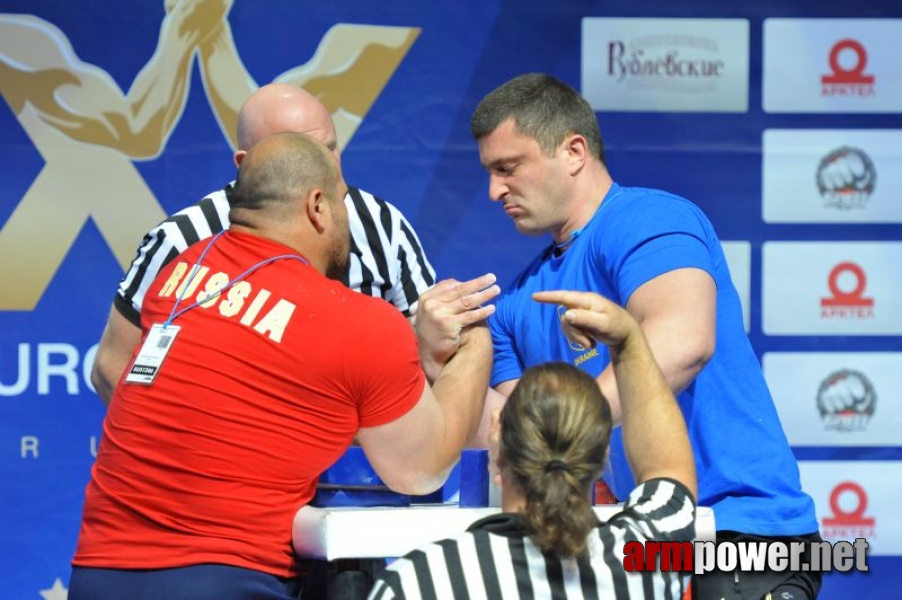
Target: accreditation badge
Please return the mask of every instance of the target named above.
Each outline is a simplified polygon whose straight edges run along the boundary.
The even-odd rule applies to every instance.
[[[155,324],[150,329],[125,379],[125,383],[133,383],[145,385],[151,385],[160,370],[162,365],[180,329],[180,326]]]

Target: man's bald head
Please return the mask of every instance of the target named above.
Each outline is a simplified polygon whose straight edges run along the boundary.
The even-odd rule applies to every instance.
[[[237,181],[230,196],[231,204],[230,218],[233,228],[277,241],[298,251],[320,272],[334,279],[340,279],[347,269],[350,252],[350,238],[347,211],[343,200],[346,190],[336,159],[325,146],[308,135],[296,133],[276,133],[253,145],[240,164]]]
[[[240,163],[244,153],[256,144],[274,134],[285,132],[302,133],[308,135],[328,148],[338,157],[338,153],[335,128],[328,110],[316,97],[301,88],[286,84],[274,83],[260,88],[250,96],[239,111],[237,132],[239,148],[236,154],[236,163]]]
[[[298,133],[277,133],[267,137],[250,148],[240,166],[236,185],[230,197],[232,209],[271,210],[281,210],[317,189],[321,190],[329,200],[341,201],[341,196],[331,197],[338,191],[341,177],[336,162],[323,145],[310,136]]]

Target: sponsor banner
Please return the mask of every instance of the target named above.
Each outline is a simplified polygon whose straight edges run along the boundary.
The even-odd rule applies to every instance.
[[[788,439],[793,446],[902,446],[902,397],[897,392],[902,386],[902,353],[794,353],[772,352],[763,354],[762,367]]]
[[[763,247],[762,306],[763,332],[768,335],[902,335],[902,272],[899,267],[902,262],[902,242],[764,242]]]
[[[869,555],[902,555],[902,521],[898,517],[898,482],[902,480],[902,462],[888,461],[873,462],[865,461],[800,461],[799,466],[803,489],[814,499],[822,538],[831,542],[850,541],[862,537],[867,539],[869,546]]]
[[[762,218],[767,223],[902,223],[902,152],[902,130],[765,130],[763,136],[763,185]]]
[[[751,244],[746,241],[722,241],[722,246],[734,286],[741,301],[745,331],[749,333],[750,329],[751,263]]]
[[[743,19],[583,18],[582,23],[582,93],[596,110],[610,111],[713,112],[746,112],[748,108],[749,66],[749,22]]]
[[[764,20],[763,69],[763,107],[766,112],[809,112],[862,113],[873,112],[902,113],[902,69],[897,42],[902,32],[902,19],[771,19]]]

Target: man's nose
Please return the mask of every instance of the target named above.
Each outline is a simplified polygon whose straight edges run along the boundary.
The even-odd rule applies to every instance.
[[[492,201],[500,201],[508,192],[507,186],[501,177],[489,174],[489,196]]]

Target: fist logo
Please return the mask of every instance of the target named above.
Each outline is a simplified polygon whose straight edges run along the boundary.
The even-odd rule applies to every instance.
[[[842,209],[863,208],[875,188],[876,172],[873,163],[866,153],[859,149],[850,147],[842,147],[829,153],[819,164],[816,177],[818,189],[828,206]]]
[[[845,369],[836,372],[827,377],[820,385],[817,395],[817,403],[819,412],[828,429],[843,431],[863,430],[874,413],[876,401],[876,395],[873,385],[865,375],[857,371]]]

